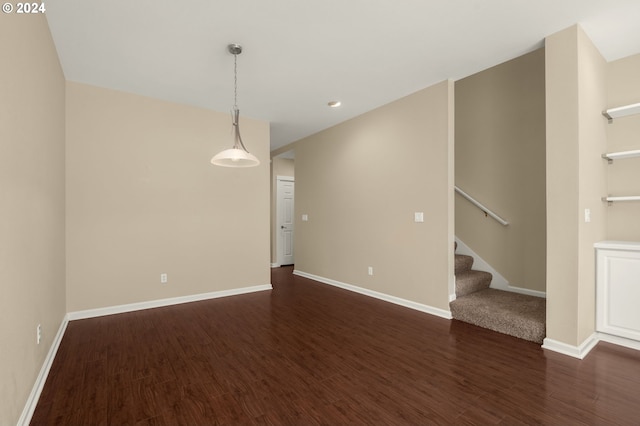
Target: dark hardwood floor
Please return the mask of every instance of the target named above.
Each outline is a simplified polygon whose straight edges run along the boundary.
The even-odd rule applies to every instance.
[[[541,349],[539,345],[455,321],[446,320],[291,275],[292,267],[273,269],[271,291],[70,322],[32,419],[33,425],[126,425],[290,424],[295,425],[400,424],[502,424],[506,425],[539,424],[567,425],[584,424],[640,424],[640,352],[601,343],[582,361]]]

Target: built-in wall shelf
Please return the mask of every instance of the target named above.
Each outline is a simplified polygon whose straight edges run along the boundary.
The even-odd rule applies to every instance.
[[[610,203],[614,202],[631,201],[640,201],[640,196],[607,196],[609,197],[604,197],[603,196],[602,201],[606,201]]]
[[[618,118],[636,114],[640,114],[640,103],[632,104],[608,109],[602,112],[602,113],[608,120],[610,124],[614,118]],[[640,157],[640,150],[632,150],[626,151],[614,152],[602,154],[602,158],[606,159],[610,165],[614,160],[631,158],[636,157]],[[602,201],[606,201],[610,206],[614,202],[619,202],[640,201],[640,196],[608,196],[602,198]]]
[[[602,158],[607,159],[610,165],[613,161],[613,160],[629,158],[638,157],[640,157],[640,150],[632,150],[628,151],[616,152],[602,154]]]
[[[614,118],[619,118],[627,116],[636,114],[640,114],[640,103],[634,104],[607,109],[601,113],[608,119],[610,124]]]

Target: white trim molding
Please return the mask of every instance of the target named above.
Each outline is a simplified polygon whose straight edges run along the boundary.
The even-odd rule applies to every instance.
[[[598,335],[594,333],[586,339],[583,343],[578,346],[571,345],[555,340],[548,338],[544,338],[542,348],[580,359],[583,359],[596,345],[599,341]]]
[[[315,275],[294,269],[293,274],[301,277],[308,278],[321,283],[330,285],[354,292],[378,299],[398,305],[447,319],[452,319],[451,311],[441,309],[393,296],[368,289],[341,282],[331,279]]]
[[[272,284],[262,285],[226,290],[179,297],[163,299],[122,305],[71,312],[67,315],[69,320],[76,320],[129,312],[192,302],[244,294],[261,291],[272,290]]]
[[[28,426],[30,423],[48,376],[50,370],[67,327],[68,323],[68,315],[65,315],[45,359],[24,407],[21,415],[17,423],[18,426]]]
[[[617,336],[601,332],[598,332],[597,335],[599,341],[610,343],[621,346],[636,350],[640,350],[640,342],[636,340],[629,339],[624,337]]]
[[[271,268],[278,268],[282,266],[278,263],[271,263]]]
[[[640,342],[622,337],[600,332],[595,332],[580,345],[578,346],[574,346],[545,337],[542,348],[580,359],[584,359],[589,352],[601,341],[640,351]]]

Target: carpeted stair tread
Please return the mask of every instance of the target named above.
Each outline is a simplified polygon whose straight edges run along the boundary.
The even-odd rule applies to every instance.
[[[470,270],[456,275],[455,286],[456,297],[464,296],[474,292],[480,291],[489,288],[492,278],[492,274],[484,271]]]
[[[454,319],[462,321],[495,331],[541,344],[545,336],[546,299],[517,293],[491,289],[486,289],[458,298],[450,303],[450,309]]]
[[[473,264],[474,260],[472,256],[465,255],[455,254],[455,274],[457,275],[466,271],[470,270]]]

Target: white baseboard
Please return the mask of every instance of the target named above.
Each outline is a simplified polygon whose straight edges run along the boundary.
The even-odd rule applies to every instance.
[[[612,335],[606,333],[598,332],[597,334],[598,340],[614,344],[636,350],[640,350],[640,342],[638,341]]]
[[[56,355],[66,329],[68,324],[68,314],[63,319],[42,366],[20,417],[17,423],[18,426],[28,426],[30,423],[49,373],[51,367]]]
[[[512,286],[509,285],[505,290],[526,295],[528,295],[542,298],[546,298],[546,292],[539,291],[528,289]]]
[[[68,320],[74,320],[104,316],[166,306],[218,298],[268,290],[272,290],[272,284],[261,285],[221,291],[171,298],[129,304],[72,312],[68,313]]]
[[[542,347],[549,350],[571,356],[575,358],[582,359],[595,347],[598,342],[602,341],[636,350],[640,350],[640,342],[638,341],[612,335],[600,332],[595,332],[579,346],[572,346],[549,338],[545,338]]]
[[[281,265],[278,263],[271,263],[271,268],[279,268]]]
[[[570,345],[565,343],[548,338],[545,338],[543,342],[542,348],[580,359],[582,359],[595,347],[599,340],[598,335],[594,333],[584,341],[581,345],[577,346]]]
[[[514,286],[511,286],[507,279],[504,277],[462,241],[457,237],[454,238],[458,246],[456,253],[474,257],[473,269],[476,270],[483,271],[491,273],[493,277],[490,287],[495,289],[539,297],[546,298],[546,292],[527,289]]]
[[[400,298],[360,287],[323,277],[318,276],[294,269],[293,274],[316,281],[351,291],[368,296],[399,305],[423,312],[447,319],[452,319],[451,311],[441,309]]]

